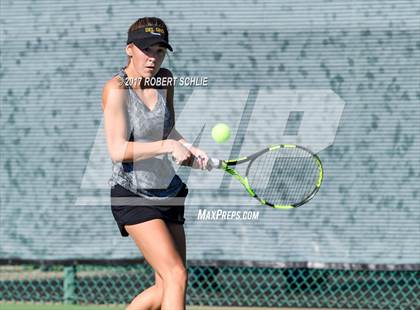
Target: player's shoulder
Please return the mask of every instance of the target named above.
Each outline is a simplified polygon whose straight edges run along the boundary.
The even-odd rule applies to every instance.
[[[103,88],[103,93],[106,94],[113,90],[122,90],[127,88],[122,77],[116,75],[106,82]]]
[[[104,88],[111,89],[122,89],[126,88],[126,86],[122,77],[118,75],[116,75],[106,82]]]
[[[105,107],[109,101],[110,98],[125,98],[126,92],[127,87],[126,87],[124,82],[122,78],[117,75],[116,75],[105,83],[102,94],[102,105],[104,110],[106,108]],[[125,90],[122,92],[118,90],[120,90]],[[116,101],[119,102],[119,100]]]

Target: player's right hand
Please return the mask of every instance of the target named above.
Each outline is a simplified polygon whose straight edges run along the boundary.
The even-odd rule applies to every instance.
[[[188,166],[191,164],[189,163],[193,161],[193,156],[191,152],[181,143],[173,139],[172,144],[172,156],[175,161],[178,165],[184,165]]]

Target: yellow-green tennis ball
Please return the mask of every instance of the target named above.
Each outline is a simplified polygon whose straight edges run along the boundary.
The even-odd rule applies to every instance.
[[[212,138],[218,143],[222,143],[227,141],[230,137],[230,130],[229,126],[223,123],[218,123],[220,124],[216,124],[212,129]]]

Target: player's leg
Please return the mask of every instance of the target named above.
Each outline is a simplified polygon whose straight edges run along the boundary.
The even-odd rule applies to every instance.
[[[168,228],[173,238],[178,251],[181,256],[185,266],[186,266],[186,239],[183,225],[169,222],[167,222]]]
[[[138,295],[136,297],[133,301],[136,306],[136,309],[141,309],[139,308],[142,303],[152,305],[148,308],[153,309],[160,309],[162,296],[163,296],[163,280],[157,272],[155,272],[155,285],[149,288]],[[182,225],[173,223],[169,223],[167,222],[169,230],[172,236],[176,246],[183,260],[185,267],[186,265],[186,242],[184,229]],[[156,302],[156,299],[159,299],[159,302]]]
[[[163,280],[162,310],[169,309],[185,309],[185,295],[187,275],[183,259],[179,253],[171,233],[164,221],[159,219],[156,219],[142,223],[133,225],[124,225],[127,231],[133,239],[147,261],[154,269]],[[145,297],[150,297],[152,304],[144,304],[144,307],[150,307],[155,305],[155,301],[158,300],[159,284],[152,287]],[[127,309],[141,309],[143,299],[139,298],[131,303]],[[144,300],[149,303],[149,298]]]
[[[130,304],[125,310],[138,310],[140,309],[157,310],[161,309],[162,300],[163,296],[163,280],[157,272],[155,272],[155,284],[147,289],[143,291],[134,298]]]
[[[187,272],[186,260],[186,240],[185,235],[184,228],[182,224],[170,223],[168,223],[168,227],[170,231],[175,243],[178,250],[178,253],[181,255],[183,263],[184,263],[185,269]],[[186,271],[187,279],[186,286],[188,285],[188,276]],[[186,297],[184,294],[184,301]],[[185,289],[185,293],[186,294],[186,290]]]

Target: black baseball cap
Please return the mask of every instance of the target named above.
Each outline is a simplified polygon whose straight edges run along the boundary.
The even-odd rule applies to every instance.
[[[161,43],[167,48],[171,51],[173,51],[168,39],[168,34],[163,27],[148,25],[133,32],[129,32],[128,35],[127,44],[133,43],[135,45],[140,49],[144,49],[152,45],[157,43]]]

